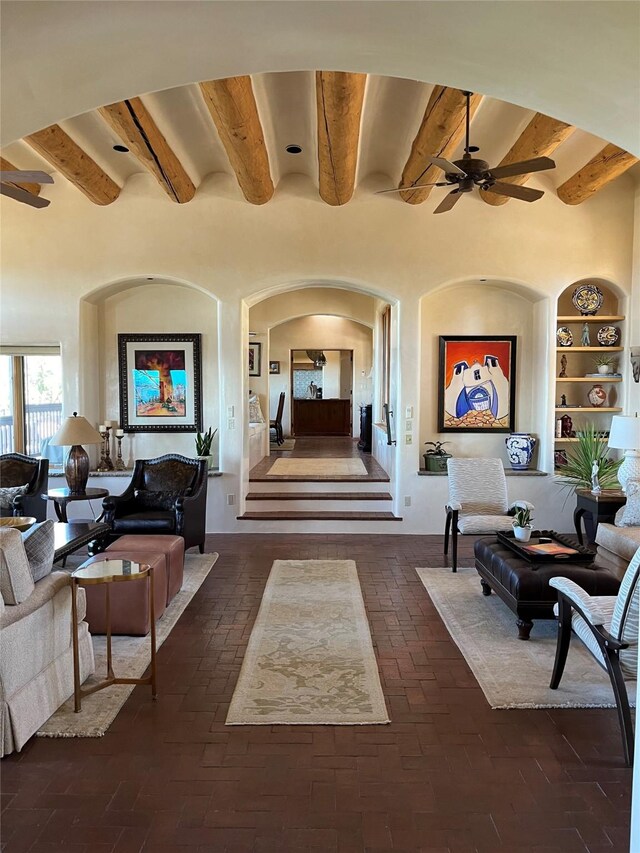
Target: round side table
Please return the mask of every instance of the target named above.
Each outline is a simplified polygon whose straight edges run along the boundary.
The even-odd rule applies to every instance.
[[[68,522],[67,511],[67,504],[74,501],[88,501],[109,496],[109,490],[101,488],[88,488],[81,494],[74,494],[67,488],[55,488],[47,491],[47,493],[42,495],[42,499],[53,501],[56,515],[59,521],[66,523]],[[100,520],[101,514],[95,520]]]
[[[87,566],[79,568],[71,574],[72,602],[72,631],[74,678],[74,709],[76,713],[81,711],[81,698],[114,684],[122,684],[151,685],[152,697],[156,699],[156,643],[153,566],[125,559],[97,561]],[[110,592],[110,584],[142,580],[149,579],[149,596],[151,663],[149,676],[139,678],[122,678],[115,676],[112,665]],[[94,584],[105,584],[106,616],[107,631],[106,636],[107,662],[107,674],[106,678],[88,688],[82,688],[80,683],[77,612],[77,588]]]

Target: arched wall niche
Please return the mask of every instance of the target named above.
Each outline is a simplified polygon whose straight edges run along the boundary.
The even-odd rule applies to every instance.
[[[546,415],[549,390],[549,363],[548,359],[550,298],[528,282],[491,279],[483,282],[476,278],[446,283],[421,297],[420,414],[420,455],[426,440],[442,440],[450,442],[446,448],[456,456],[499,457],[508,465],[504,439],[507,433],[438,433],[438,399],[439,339],[440,335],[517,336],[516,385],[516,431],[530,432],[542,439],[538,450],[539,468],[546,457]]]
[[[87,293],[80,303],[80,346],[85,410],[91,412],[96,422],[110,421],[120,424],[120,384],[118,354],[118,334],[166,334],[197,333],[201,335],[201,374],[203,427],[219,427],[219,391],[218,300],[211,293],[189,282],[153,275],[119,280],[105,283]],[[171,452],[195,456],[194,432],[147,433],[128,433],[123,442],[123,456],[129,465],[137,458],[147,458]],[[218,454],[218,434],[214,443],[214,457]]]

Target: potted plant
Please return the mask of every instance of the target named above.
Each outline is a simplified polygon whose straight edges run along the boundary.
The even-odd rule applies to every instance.
[[[211,451],[212,443],[217,431],[209,427],[205,433],[198,432],[195,439],[196,449],[196,454],[198,459],[206,459],[208,467],[211,467],[213,456],[212,458]]]
[[[443,450],[443,446],[450,442],[432,441],[428,441],[424,443],[429,449],[423,454],[425,463],[425,470],[432,472],[447,472],[447,460],[453,455]]]
[[[515,538],[521,541],[525,542],[529,541],[531,534],[533,517],[531,509],[526,507],[516,506],[512,523]]]
[[[597,368],[598,373],[602,375],[606,375],[614,372],[617,361],[615,357],[609,354],[603,353],[594,357],[594,362]]]
[[[566,451],[567,462],[562,468],[562,474],[557,479],[562,485],[574,490],[578,488],[587,488],[591,491],[594,461],[598,465],[598,480],[601,488],[618,488],[617,473],[622,461],[609,458],[609,452],[606,440],[607,436],[592,425],[587,425],[576,433],[577,442]]]

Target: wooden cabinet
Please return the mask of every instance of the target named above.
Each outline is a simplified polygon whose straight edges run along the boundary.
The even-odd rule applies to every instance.
[[[351,401],[347,399],[293,399],[293,435],[298,436],[310,436],[333,435],[338,436],[351,435]]]

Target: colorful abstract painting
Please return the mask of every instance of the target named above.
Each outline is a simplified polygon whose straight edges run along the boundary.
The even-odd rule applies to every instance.
[[[181,349],[156,351],[144,350],[136,350],[133,377],[136,412],[137,416],[158,417],[166,416],[173,417],[183,417],[186,413],[187,380],[185,366],[185,352]]]

